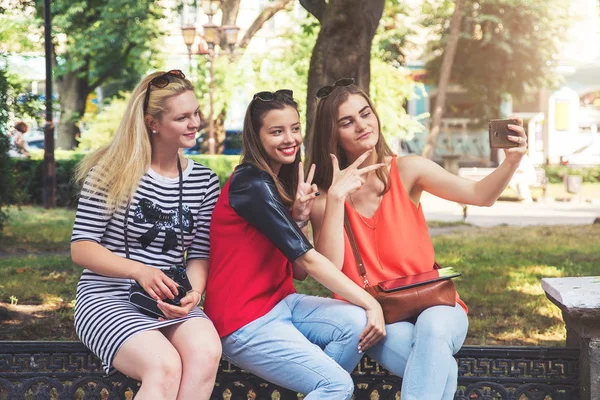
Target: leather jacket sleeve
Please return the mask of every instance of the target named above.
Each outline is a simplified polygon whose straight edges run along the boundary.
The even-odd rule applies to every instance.
[[[239,165],[234,172],[231,179],[228,196],[230,205],[239,216],[245,219],[254,227],[270,239],[277,248],[292,262],[313,248],[298,226],[292,219],[290,213],[282,202],[272,178],[265,172],[249,164]]]

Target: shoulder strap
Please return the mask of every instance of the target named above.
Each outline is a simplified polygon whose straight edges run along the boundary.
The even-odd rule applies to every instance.
[[[367,275],[362,258],[360,254],[356,240],[352,229],[348,215],[346,210],[344,208],[344,225],[355,259],[360,276],[363,278],[364,283],[364,287],[369,286]]]

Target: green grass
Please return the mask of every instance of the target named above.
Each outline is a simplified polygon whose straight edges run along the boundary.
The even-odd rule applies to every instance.
[[[12,207],[8,210],[9,219],[0,238],[0,253],[15,254],[20,254],[34,252],[55,252],[60,251],[64,252],[69,250],[69,243],[75,215],[75,210],[57,209],[48,210],[39,207],[24,206],[20,208]]]
[[[467,343],[483,345],[499,344],[508,345],[563,345],[566,337],[559,309],[547,300],[541,288],[541,277],[600,275],[600,254],[597,250],[600,236],[600,225],[581,226],[471,228],[433,237],[437,258],[442,265],[452,267],[463,274],[456,282],[460,295],[470,308],[470,328]],[[5,236],[0,245],[0,282],[0,340],[15,339],[75,339],[72,321],[75,292],[81,269],[72,263],[68,255],[60,254],[68,250],[74,212],[63,210],[46,211],[40,208],[25,207],[20,211],[12,209]],[[302,293],[324,296],[330,295],[329,291],[309,277],[306,281],[296,283],[297,290]],[[43,307],[19,316],[10,305],[11,300],[19,306]],[[31,253],[59,251],[59,254],[35,254],[19,255],[15,249],[25,249]],[[441,227],[449,225],[434,222],[429,227]],[[463,223],[450,225],[460,227]]]
[[[470,326],[468,344],[503,344],[554,345],[564,344],[565,332],[559,309],[547,300],[541,287],[541,278],[550,277],[599,275],[600,271],[600,254],[598,250],[598,239],[600,235],[600,226],[596,225],[581,226],[545,227],[498,227],[486,229],[476,229],[469,232],[438,236],[433,239],[438,261],[443,265],[453,267],[464,274],[457,281],[457,289],[470,309]]]

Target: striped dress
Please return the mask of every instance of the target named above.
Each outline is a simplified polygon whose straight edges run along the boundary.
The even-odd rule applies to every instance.
[[[184,318],[161,322],[143,314],[128,301],[128,291],[133,280],[121,278],[106,277],[84,269],[77,287],[75,314],[75,327],[77,334],[85,345],[102,360],[103,366],[107,374],[114,372],[112,364],[115,355],[126,340],[138,333],[171,325],[195,317],[207,317],[201,309],[195,308]],[[150,266],[162,268],[182,264],[182,252],[179,225],[179,178],[165,178],[150,169],[142,178],[131,202],[129,211],[127,232],[129,244],[130,258]],[[185,246],[187,250],[187,260],[209,258],[209,235],[211,215],[219,193],[219,184],[216,174],[208,168],[189,160],[183,175],[183,225]],[[78,204],[71,242],[86,240],[95,242],[116,254],[125,257],[124,231],[125,205],[110,215],[106,212],[105,196],[92,192],[90,182],[86,181],[83,186]]]

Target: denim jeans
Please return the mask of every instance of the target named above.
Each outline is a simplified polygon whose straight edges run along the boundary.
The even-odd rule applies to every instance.
[[[267,314],[253,321],[222,339],[223,355],[235,364],[274,384],[305,394],[305,400],[342,400],[351,398],[354,388],[353,382],[349,374],[357,364],[362,356],[358,351],[359,336],[366,326],[366,317],[363,309],[342,301],[298,294],[291,294],[282,300]]]
[[[452,400],[457,389],[458,369],[457,364],[453,356],[459,351],[465,340],[468,328],[468,318],[463,308],[458,303],[455,307],[443,306],[438,306],[427,309],[419,316],[415,324],[404,321],[386,325],[387,336],[371,348],[367,350],[367,354],[391,372],[404,378],[401,391],[402,400]]]

